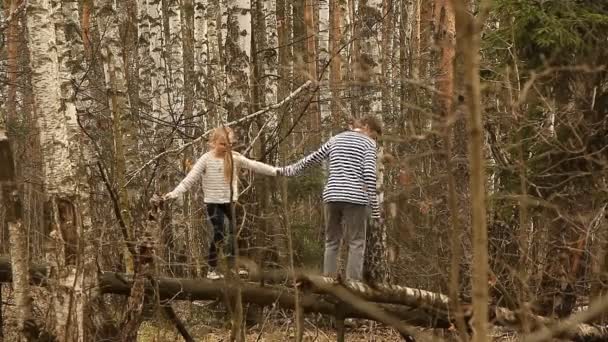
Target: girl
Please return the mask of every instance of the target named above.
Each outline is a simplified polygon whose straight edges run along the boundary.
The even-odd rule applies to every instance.
[[[202,155],[191,170],[174,190],[164,195],[163,199],[174,199],[189,190],[198,180],[202,180],[203,193],[208,215],[213,228],[213,237],[209,250],[208,262],[210,267],[207,277],[211,279],[218,279],[223,276],[216,271],[217,263],[217,249],[224,241],[224,215],[229,219],[229,236],[233,238],[235,224],[232,219],[231,209],[238,197],[238,168],[243,167],[255,172],[275,177],[278,171],[275,167],[259,162],[251,160],[230,149],[234,136],[232,129],[225,127],[219,127],[213,130],[209,143],[212,150]],[[228,241],[228,256],[234,255],[234,249],[233,242]]]

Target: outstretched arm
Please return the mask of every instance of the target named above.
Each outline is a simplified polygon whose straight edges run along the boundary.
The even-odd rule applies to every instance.
[[[273,166],[260,162],[249,159],[239,153],[233,153],[234,159],[239,165],[252,171],[266,175],[271,176],[277,176],[277,168]]]
[[[374,147],[370,147],[366,152],[364,161],[363,170],[363,176],[365,184],[366,189],[368,194],[369,204],[372,210],[372,218],[380,218],[380,211],[377,194],[377,155],[376,151]]]
[[[285,176],[294,176],[298,175],[303,172],[306,168],[320,163],[329,156],[329,152],[332,140],[330,140],[324,144],[316,151],[303,158],[295,163],[278,169],[278,173]]]
[[[207,157],[204,154],[195,164],[193,168],[189,171],[185,178],[180,182],[174,190],[166,194],[164,197],[166,199],[176,198],[187,191],[199,180],[200,180],[204,172]]]

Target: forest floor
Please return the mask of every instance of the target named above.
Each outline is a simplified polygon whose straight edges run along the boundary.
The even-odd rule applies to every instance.
[[[230,341],[230,320],[224,309],[219,305],[209,302],[201,304],[202,306],[183,303],[173,306],[187,326],[191,335],[196,341],[209,342]],[[279,309],[271,310],[266,309],[260,323],[247,327],[246,342],[255,342],[294,341],[295,323],[293,319],[293,312]],[[374,322],[359,319],[357,326],[348,327],[346,331],[345,340],[355,342],[402,342],[403,340],[394,329]],[[164,319],[152,319],[145,322],[140,328],[138,342],[152,342],[179,341],[183,340],[172,324]],[[313,314],[305,314],[305,322],[304,341],[313,342],[336,342],[336,330],[332,327],[328,318]],[[503,331],[499,329],[494,329],[492,341],[506,342],[517,341],[512,331]],[[458,341],[453,333],[444,330],[418,329],[427,333],[442,337],[447,341]]]
[[[187,302],[181,301],[172,303],[173,308],[196,342],[226,342],[230,340],[230,317],[222,302]],[[293,341],[295,332],[293,312],[275,308],[268,308],[249,317],[256,317],[259,323],[248,326],[246,333],[246,342],[255,342]],[[173,342],[183,341],[173,323],[167,320],[164,315],[150,307],[145,307],[145,319],[139,330],[137,342]],[[359,320],[356,327],[347,327],[345,340],[351,342],[391,342],[404,341],[394,329],[371,321]],[[304,342],[333,342],[337,340],[336,331],[331,324],[330,318],[317,314],[305,314]],[[0,341],[18,341],[14,300],[10,286],[4,285],[3,290],[2,322],[4,339],[0,338]],[[48,321],[49,317],[44,308],[48,307],[48,299],[40,288],[32,287],[32,294],[34,298],[33,313],[39,322]],[[114,308],[114,323],[119,322],[122,318],[120,309],[125,307],[127,297],[105,297],[107,308]],[[492,341],[505,342],[518,341],[512,331],[494,329]],[[453,333],[441,329],[418,329],[421,331],[441,337],[448,341],[457,341]]]

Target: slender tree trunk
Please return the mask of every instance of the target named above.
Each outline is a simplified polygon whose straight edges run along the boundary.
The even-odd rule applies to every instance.
[[[486,341],[489,335],[488,322],[488,247],[486,217],[485,190],[485,166],[483,148],[483,126],[479,72],[481,23],[469,13],[465,0],[452,0],[455,9],[456,31],[456,43],[458,47],[463,49],[464,67],[463,78],[466,90],[464,101],[467,105],[469,114],[468,116],[470,177],[472,217],[473,254],[472,291],[473,308],[475,317],[473,325],[473,341]]]
[[[23,229],[22,220],[22,207],[15,180],[15,173],[11,147],[5,129],[0,129],[0,158],[3,164],[0,179],[1,200],[4,207],[4,222],[2,223],[7,225],[9,239],[8,244],[10,248],[12,275],[16,312],[17,330],[29,340],[34,337],[30,327],[27,326],[32,324],[32,311],[30,291],[29,250],[27,242],[27,231]],[[9,88],[17,86],[14,84],[9,84]]]
[[[126,245],[133,240],[132,198],[138,190],[136,186],[137,182],[132,182],[127,188],[126,183],[126,176],[128,171],[135,169],[134,162],[138,149],[135,141],[134,124],[130,115],[123,56],[120,46],[120,40],[118,28],[118,14],[113,0],[100,0],[97,5],[96,19],[99,27],[105,34],[101,43],[101,51],[106,84],[110,91],[108,95],[112,117],[114,144],[114,150],[116,161],[115,173],[114,177],[118,186],[119,201],[124,222],[126,226],[123,236]],[[123,253],[125,265],[128,272],[133,272],[133,257],[125,246]]]
[[[4,0],[4,20],[12,19],[7,23],[5,34],[6,52],[6,101],[4,106],[6,115],[5,122],[8,135],[12,135],[13,131],[17,130],[17,109],[18,69],[20,41],[21,36],[19,30],[19,18],[16,14],[22,0]],[[11,228],[0,221],[0,232],[1,236],[0,241],[3,245],[0,249],[6,253],[7,249],[10,244],[6,243],[9,238],[9,229]]]
[[[183,8],[181,12],[183,45],[184,85],[184,122],[186,126],[185,131],[188,136],[193,136],[195,132],[194,126],[195,122],[193,118],[196,106],[196,101],[195,97],[199,71],[196,66],[196,42],[194,37],[195,29],[197,26],[195,19],[196,13],[194,0],[185,0],[183,3]],[[200,272],[201,260],[196,243],[191,243],[191,241],[196,241],[196,234],[192,225],[187,223],[186,240],[185,238],[186,245],[187,261],[189,265],[196,265],[196,271],[191,273],[194,275]],[[193,148],[191,147],[185,151],[182,161],[182,165],[186,166],[194,160]],[[192,195],[188,195],[184,203],[184,215],[190,215],[191,209],[195,203],[192,199]],[[183,170],[187,173],[190,170]]]
[[[292,24],[289,8],[289,2],[285,0],[276,0],[276,30],[278,34],[278,52],[279,66],[278,71],[279,77],[277,93],[277,102],[282,100],[289,95],[291,70],[290,59],[292,51],[292,46],[289,41]],[[290,147],[288,136],[288,130],[292,123],[291,109],[284,105],[279,111],[280,137],[286,140],[279,148],[279,157],[282,163],[286,164]],[[276,245],[276,262],[281,265],[288,264],[287,244],[286,233],[287,229],[281,225],[275,225],[276,229],[273,233],[274,239],[273,245]],[[282,180],[281,187],[286,187],[286,180]],[[287,198],[282,198],[283,201],[287,201]]]
[[[205,89],[208,84],[207,64],[210,60],[209,52],[208,26],[206,13],[208,4],[208,0],[193,0],[192,5],[193,5],[192,14],[193,19],[192,26],[193,51],[194,57],[193,65],[194,75],[192,80],[194,88],[194,107],[193,112],[197,114],[205,112],[208,107],[201,95],[205,94]],[[199,121],[204,124],[202,117]],[[205,126],[202,130],[206,130]]]
[[[459,296],[461,288],[461,270],[460,266],[462,255],[462,221],[466,222],[466,228],[471,220],[461,217],[468,214],[466,193],[459,192],[457,183],[469,181],[462,173],[462,167],[454,169],[455,159],[453,151],[454,140],[462,141],[462,137],[453,137],[453,125],[457,120],[460,124],[464,120],[456,118],[459,108],[455,108],[453,100],[458,91],[454,92],[454,76],[456,67],[458,75],[462,75],[462,64],[455,65],[454,60],[456,52],[455,41],[455,17],[454,10],[449,0],[438,0],[435,4],[435,16],[437,24],[437,42],[440,52],[437,75],[438,73],[437,84],[440,114],[443,119],[443,139],[446,158],[445,165],[447,170],[448,192],[448,204],[451,220],[451,256],[449,286],[451,310],[455,318],[457,327],[462,339],[468,341],[469,337],[466,328],[463,311],[459,303]],[[458,157],[465,159],[464,155]]]
[[[181,15],[181,1],[177,0],[163,0],[167,4],[162,7],[167,9],[163,11],[165,22],[165,37],[168,37],[165,41],[166,75],[165,79],[168,81],[169,107],[170,113],[173,121],[179,120],[183,114],[184,106],[184,72],[183,41]]]
[[[382,37],[382,0],[364,0],[359,2],[359,20],[357,34],[357,38],[360,44],[354,68],[356,85],[359,90],[358,98],[354,100],[357,104],[358,112],[360,116],[371,115],[377,116],[382,119],[382,105],[380,81],[382,66],[381,48],[383,44],[382,39],[388,37]],[[387,236],[386,225],[378,225],[370,228],[367,233],[366,250],[366,273],[370,281],[379,282],[387,282],[389,274],[387,252]],[[382,208],[384,200],[384,190],[383,185],[384,179],[383,148],[379,146],[378,161],[378,201]]]
[[[207,123],[210,128],[218,125],[220,116],[224,114],[220,109],[222,105],[223,96],[226,86],[225,79],[225,75],[222,71],[221,65],[223,65],[222,46],[223,39],[221,33],[222,13],[220,4],[220,0],[209,0],[205,15],[207,31],[207,56],[208,60],[206,72],[207,76],[205,86],[207,98],[211,99],[212,103],[209,109],[209,118]]]
[[[139,25],[138,21],[140,17],[137,4],[138,0],[124,0],[117,3],[117,10],[119,14],[119,22],[122,42],[121,47],[123,51],[123,55],[125,75],[125,80],[128,93],[130,116],[134,126],[139,113],[140,100],[139,95],[140,82],[139,77],[140,73],[139,42]],[[132,142],[137,142],[138,135],[132,137]]]
[[[92,39],[90,30],[91,16],[92,7],[93,7],[92,0],[82,0],[82,14],[81,18],[82,38],[85,54],[86,61],[90,61],[92,56],[91,53],[91,45]]]
[[[320,77],[319,98],[319,112],[320,124],[325,120],[332,120],[330,103],[332,97],[332,93],[330,83],[330,78],[331,68],[327,68],[331,58],[330,49],[330,8],[333,4],[332,1],[318,1],[318,69],[321,74]]]
[[[17,112],[17,87],[18,65],[19,35],[19,22],[16,12],[23,0],[4,0],[4,5],[5,17],[11,19],[5,32],[7,59],[6,70],[8,87],[6,97],[6,116],[7,128],[10,130],[13,125],[15,125],[15,116]]]
[[[393,65],[392,61],[393,47],[394,27],[393,23],[395,10],[397,6],[398,0],[382,0],[382,16],[381,20],[382,26],[380,50],[380,73],[378,86],[380,87],[381,95],[381,100],[382,115],[388,117],[392,117],[392,97],[393,93],[392,89],[393,77]]]
[[[250,72],[251,50],[251,11],[250,2],[245,0],[229,0],[227,8],[228,16],[227,20],[228,26],[227,35],[225,41],[226,74],[228,87],[227,92],[226,107],[228,111],[228,122],[246,115],[248,111],[248,107],[250,99]]]
[[[344,20],[342,19],[345,14],[346,10],[344,2],[337,0],[330,0],[329,19],[330,60],[330,73],[329,80],[331,92],[331,111],[332,133],[337,133],[339,129],[345,126],[347,120],[346,115],[343,111],[344,105],[341,100],[342,92],[341,93],[342,81],[342,29],[344,25]]]
[[[227,97],[225,101],[225,106],[228,112],[227,120],[231,121],[247,115],[251,99],[250,85],[251,72],[250,68],[251,56],[252,29],[251,2],[247,0],[229,0],[227,4],[227,30],[225,42],[225,64],[227,80]],[[243,323],[243,310],[241,292],[237,291],[232,321],[233,327],[231,340],[244,341],[245,335]],[[233,236],[236,265],[238,265],[238,242],[237,236]],[[232,219],[235,219],[234,206],[232,206]],[[245,134],[238,134],[244,137]]]
[[[154,61],[151,56],[151,43],[150,18],[148,15],[148,0],[138,0],[137,6],[138,16],[137,24],[138,24],[138,71],[139,75],[138,84],[139,95],[138,93],[139,103],[138,109],[140,115],[151,112],[152,108],[149,104],[153,101],[151,78],[152,70],[153,72]]]
[[[356,38],[359,43],[359,48],[353,53],[357,53],[354,65],[354,74],[356,85],[359,90],[359,95],[356,100],[357,111],[359,116],[370,115],[379,115],[382,111],[382,107],[380,81],[381,71],[382,20],[382,0],[361,0],[359,3],[359,17],[356,26]]]
[[[305,53],[304,60],[306,77],[302,78],[306,81],[310,80],[317,84],[317,48],[316,39],[318,30],[318,26],[315,25],[314,4],[314,0],[304,0],[304,8],[305,40]],[[313,95],[312,101],[308,108],[308,128],[312,138],[311,145],[319,145],[321,140],[321,116],[319,108],[319,98],[318,93]]]
[[[91,340],[94,333],[91,329],[100,327],[89,323],[98,321],[94,316],[101,313],[91,310],[89,303],[95,300],[99,294],[97,288],[97,251],[92,243],[96,238],[91,219],[90,194],[89,182],[90,178],[89,167],[94,162],[88,141],[84,138],[77,122],[77,105],[88,105],[88,101],[84,103],[78,100],[76,91],[73,87],[73,80],[80,80],[84,78],[86,70],[84,45],[81,36],[70,32],[75,28],[80,28],[79,0],[63,0],[61,16],[57,16],[56,27],[62,27],[64,31],[57,31],[58,41],[64,40],[65,49],[59,50],[59,54],[62,104],[65,109],[66,121],[66,129],[72,143],[69,147],[75,174],[74,179],[76,196],[73,198],[76,215],[77,253],[76,273],[74,284],[67,283],[69,287],[73,285],[72,302],[75,312],[73,318],[77,323],[77,332],[78,340],[82,341]]]
[[[150,47],[149,54],[153,61],[152,70],[150,75],[152,96],[152,115],[155,119],[163,121],[169,121],[168,113],[169,111],[169,104],[168,93],[165,75],[166,69],[165,59],[163,53],[166,42],[166,38],[163,29],[163,21],[162,4],[161,0],[147,0],[147,18],[149,22],[150,38],[149,45]],[[155,123],[152,136],[157,137],[158,133],[158,127]]]

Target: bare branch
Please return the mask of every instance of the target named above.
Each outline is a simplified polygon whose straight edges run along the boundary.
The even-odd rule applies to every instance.
[[[301,86],[281,101],[272,105],[236,120],[225,124],[225,126],[229,127],[248,120],[276,109],[291,101],[301,92],[312,84],[312,81],[308,81]],[[212,129],[205,132],[195,139],[176,148],[164,151],[147,162],[129,175],[129,178],[123,186],[124,187],[128,186],[139,173],[154,163],[155,161],[168,154],[181,152],[190,146],[200,141],[208,136],[212,131]]]

